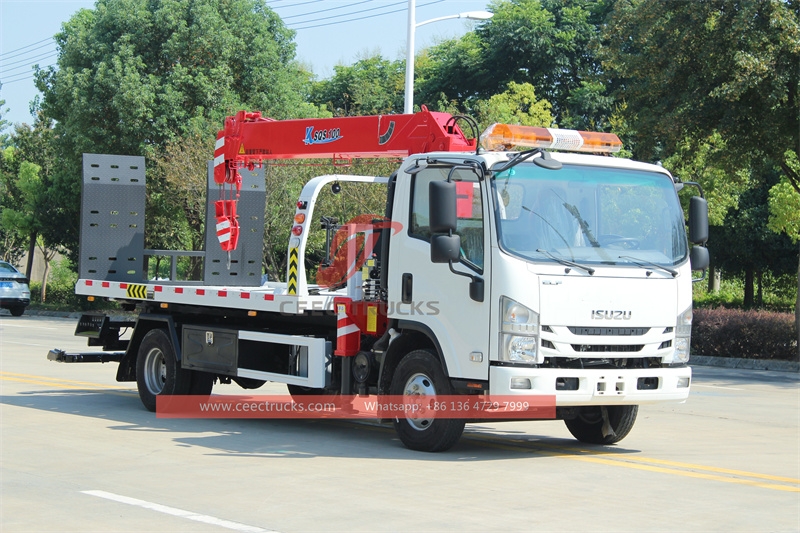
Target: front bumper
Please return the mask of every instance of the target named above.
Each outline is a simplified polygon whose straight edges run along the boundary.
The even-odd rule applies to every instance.
[[[28,306],[30,303],[30,298],[0,298],[0,307],[24,306]]]
[[[534,368],[503,366],[490,366],[490,394],[495,395],[555,395],[557,406],[624,405],[633,405],[662,402],[681,402],[686,400],[689,395],[692,372],[690,367],[638,369],[580,369]],[[512,378],[527,378],[531,385],[530,389],[511,388]],[[576,390],[563,390],[564,384]],[[678,386],[681,379],[686,386]]]

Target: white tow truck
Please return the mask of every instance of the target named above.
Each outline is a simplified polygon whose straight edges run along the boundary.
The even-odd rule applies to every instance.
[[[218,137],[214,163],[210,163],[206,250],[200,253],[144,249],[144,159],[85,154],[80,273],[76,294],[117,301],[139,311],[135,320],[116,320],[104,315],[83,315],[75,332],[105,351],[84,354],[52,350],[48,358],[63,362],[119,361],[117,381],[136,381],[143,404],[154,411],[159,395],[210,395],[215,382],[254,388],[267,381],[285,383],[293,395],[314,394],[418,396],[459,395],[472,399],[506,396],[554,398],[556,415],[579,441],[611,445],[630,433],[640,404],[686,401],[691,383],[689,356],[692,314],[692,271],[707,268],[707,205],[700,195],[689,199],[688,235],[678,192],[685,186],[661,166],[610,156],[622,146],[616,135],[496,124],[479,139],[467,138],[458,124],[478,127],[467,118],[424,111],[411,115],[275,121],[247,112],[228,118]],[[308,181],[297,200],[287,251],[286,281],[261,281],[264,198],[263,172],[271,159],[347,157],[405,157],[392,176],[324,175]],[[339,225],[314,210],[322,189],[347,187],[351,182],[379,184],[387,190],[386,210]],[[457,443],[468,419],[426,415],[391,418],[401,440],[409,449],[443,451]],[[333,242],[330,259],[308,280],[306,254],[310,229],[322,219]],[[174,264],[184,254],[205,262],[203,280],[178,281]],[[173,262],[171,279],[146,281],[145,258],[167,255]],[[125,328],[133,328],[129,340],[120,338]]]

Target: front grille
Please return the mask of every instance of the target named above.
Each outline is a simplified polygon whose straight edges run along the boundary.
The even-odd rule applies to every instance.
[[[590,352],[594,353],[615,352],[637,352],[643,349],[644,345],[597,345],[571,344],[573,350],[577,352]]]
[[[547,368],[595,369],[630,369],[661,368],[661,357],[619,358],[577,358],[555,357],[547,357],[541,366]]]
[[[569,326],[568,328],[571,333],[575,335],[590,336],[639,336],[647,334],[651,328],[637,328],[615,327],[581,327]]]

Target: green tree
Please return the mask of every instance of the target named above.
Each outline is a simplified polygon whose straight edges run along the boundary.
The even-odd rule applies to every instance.
[[[551,106],[548,101],[537,99],[533,85],[526,83],[509,82],[507,91],[494,95],[487,100],[479,100],[475,106],[477,117],[482,129],[494,123],[518,124],[529,126],[539,126],[548,127],[553,124],[553,117],[551,113]]]
[[[205,242],[205,220],[207,204],[207,186],[208,160],[214,149],[214,137],[200,134],[193,134],[169,142],[164,150],[154,158],[150,179],[146,231],[145,240],[149,248],[162,249],[203,250]],[[201,262],[195,258],[190,258],[187,279],[201,279]]]
[[[767,188],[775,181],[769,178],[769,166],[773,164],[780,168],[789,187],[800,196],[800,172],[790,164],[789,155],[800,150],[800,72],[800,2],[779,0],[745,1],[733,0],[656,2],[644,0],[619,0],[604,30],[601,56],[606,71],[619,79],[617,96],[627,104],[625,116],[633,131],[637,157],[651,160],[675,152],[684,142],[698,150],[713,134],[724,140],[717,168],[750,172],[754,169],[762,173],[751,182],[754,188]],[[751,196],[760,198],[758,216],[749,218],[744,211],[735,218],[754,226],[738,226],[747,240],[754,235],[764,239],[758,247],[751,249],[765,265],[769,257],[763,255],[772,237],[762,231],[767,215],[765,190],[752,190]],[[722,245],[716,254],[718,258],[732,250]],[[800,275],[797,299],[800,304]],[[781,201],[781,205],[791,205],[792,201]]]
[[[329,79],[314,83],[311,93],[311,101],[319,106],[324,107],[335,116],[373,115],[402,112],[403,104],[404,62],[387,60],[377,55],[358,60],[354,65],[338,65],[334,67],[334,75]]]
[[[784,177],[780,182],[772,187],[769,192],[769,219],[768,226],[773,232],[784,233],[796,244],[800,244],[800,195],[795,191],[788,178]],[[800,290],[798,290],[795,308],[795,324],[798,335],[798,357],[800,361]],[[788,165],[796,172],[800,171],[800,164],[798,160],[797,153],[792,151],[785,156]],[[798,287],[800,287],[800,259],[797,273]]]
[[[800,175],[789,167],[785,158],[786,150],[797,148],[800,125],[800,70],[797,65],[800,54],[800,2],[777,0],[750,1],[720,0],[701,2],[682,0],[663,2],[640,0],[621,0],[615,3],[613,13],[604,29],[603,64],[609,74],[620,79],[616,95],[627,103],[627,118],[637,135],[637,158],[656,159],[673,152],[687,137],[698,144],[717,132],[727,143],[726,157],[732,165],[747,169],[752,160],[766,158],[777,162],[795,189],[800,195]]]
[[[725,272],[742,276],[744,280],[744,306],[749,307],[761,305],[758,297],[762,276],[766,271],[778,275],[791,274],[797,265],[799,252],[787,235],[780,235],[768,228],[769,214],[769,192],[771,187],[780,181],[781,173],[774,168],[761,169],[756,167],[752,172],[754,177],[765,181],[761,186],[751,187],[741,192],[736,200],[737,208],[729,208],[722,225],[712,227],[709,242],[709,249],[717,265]]]
[[[563,126],[584,129],[608,129],[613,102],[607,93],[606,82],[595,53],[600,26],[609,9],[608,3],[585,0],[497,0],[489,6],[494,16],[460,39],[445,41],[427,51],[419,63],[415,100],[421,102],[438,102],[443,100],[457,100],[467,111],[476,100],[489,98],[504,91],[510,82],[532,84],[543,99],[551,103],[555,122]]]
[[[17,176],[19,169],[19,164],[15,156],[15,148],[10,146],[0,151],[0,218],[4,209],[21,209],[21,194],[17,186]],[[0,224],[0,259],[17,264],[25,250],[25,244],[28,240],[26,235],[19,232],[18,228]]]
[[[93,10],[79,10],[55,37],[59,50],[57,65],[37,72],[36,85],[43,94],[42,111],[56,122],[59,169],[55,181],[61,192],[61,198],[75,222],[64,227],[63,244],[73,250],[77,248],[77,228],[82,152],[154,156],[176,139],[199,131],[212,137],[225,116],[243,108],[260,109],[265,115],[282,118],[316,115],[319,109],[303,100],[311,78],[294,60],[293,34],[263,0],[98,0]]]
[[[27,246],[28,259],[25,271],[30,278],[34,253],[37,243],[47,251],[45,257],[51,256],[53,251],[58,250],[58,244],[64,220],[62,207],[58,191],[54,186],[53,178],[57,164],[54,153],[54,133],[51,122],[39,114],[33,126],[18,123],[9,141],[12,146],[4,150],[2,164],[2,177],[5,194],[1,202],[4,238],[9,238],[20,248]]]
[[[16,182],[17,189],[20,195],[19,202],[19,209],[5,207],[0,214],[0,221],[4,227],[13,229],[19,234],[27,236],[29,241],[26,274],[30,279],[35,248],[39,247],[45,262],[45,267],[42,280],[41,301],[44,302],[46,298],[47,282],[50,261],[55,254],[56,250],[44,237],[48,207],[51,197],[40,166],[28,161],[21,161]]]
[[[8,111],[8,109],[3,107],[6,105],[6,101],[4,99],[0,99],[0,149],[7,147],[9,142],[10,135],[4,131],[9,127],[10,124],[4,117]],[[0,84],[0,89],[2,88],[2,84]]]

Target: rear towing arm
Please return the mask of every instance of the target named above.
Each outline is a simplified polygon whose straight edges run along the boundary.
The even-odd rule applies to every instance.
[[[135,321],[113,319],[105,315],[85,314],[80,317],[76,327],[75,336],[87,338],[88,346],[99,346],[106,351],[100,352],[78,353],[68,353],[64,350],[56,349],[49,350],[48,360],[66,363],[95,363],[120,362],[125,353],[129,341],[120,338],[122,330],[131,328],[135,325]]]

